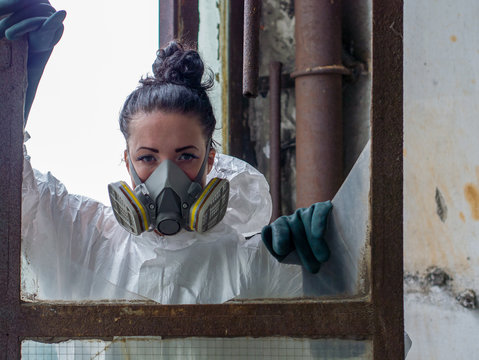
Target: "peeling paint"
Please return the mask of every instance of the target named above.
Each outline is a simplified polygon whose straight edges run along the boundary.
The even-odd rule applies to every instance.
[[[452,280],[450,276],[442,269],[438,267],[434,266],[427,268],[426,270],[426,274],[425,279],[430,285],[435,286],[446,286],[448,282],[448,281]]]
[[[128,307],[121,309],[121,313],[127,315],[131,315],[144,316],[145,314],[143,309],[134,310]]]
[[[439,217],[442,222],[445,222],[447,218],[447,206],[444,198],[442,194],[436,186],[436,188],[435,199],[437,207],[436,211]]]
[[[460,293],[456,296],[456,300],[464,307],[470,309],[475,309],[477,304],[476,293],[473,291],[475,290],[467,289]]]

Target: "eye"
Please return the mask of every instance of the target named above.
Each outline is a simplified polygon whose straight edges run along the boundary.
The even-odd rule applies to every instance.
[[[151,163],[155,161],[156,161],[155,157],[151,155],[144,155],[137,157],[137,161],[140,161],[146,163]]]
[[[191,153],[182,153],[179,158],[178,160],[186,161],[194,159],[198,159],[198,156],[195,155]]]

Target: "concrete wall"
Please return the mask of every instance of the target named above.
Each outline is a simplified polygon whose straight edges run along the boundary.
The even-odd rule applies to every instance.
[[[260,63],[260,76],[268,76],[269,66],[270,61],[280,61],[283,65],[282,73],[291,73],[294,68],[295,51],[294,30],[294,0],[279,1],[273,0],[264,0],[262,6],[261,28],[260,35],[260,51],[259,55]],[[281,91],[281,143],[290,145],[282,147],[282,171],[281,178],[283,190],[282,195],[283,213],[291,213],[294,208],[296,194],[295,189],[295,149],[294,145],[295,135],[295,95],[294,88],[288,88]],[[255,145],[255,150],[258,169],[269,179],[269,157],[270,153],[269,142],[269,93],[264,93],[249,101],[248,114],[248,119],[251,132],[251,140]]]
[[[479,72],[479,2],[472,0],[446,1],[406,0],[404,6],[404,203],[405,294],[406,328],[414,342],[408,359],[470,359],[478,356],[479,344],[476,337],[479,330],[478,311],[474,309],[474,291],[479,290],[479,140],[478,101],[479,89],[477,84]]]

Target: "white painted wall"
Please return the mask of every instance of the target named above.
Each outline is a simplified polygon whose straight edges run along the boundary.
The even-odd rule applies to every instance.
[[[422,275],[429,266],[433,265],[441,267],[452,276],[449,288],[429,287],[419,290],[414,286],[405,285],[405,324],[414,344],[407,359],[466,359],[479,358],[479,327],[478,310],[468,310],[459,305],[455,298],[457,293],[467,288],[479,291],[479,100],[479,21],[479,3],[475,0],[405,0],[404,5],[404,225],[405,272]],[[437,198],[442,196],[443,218],[438,215]]]

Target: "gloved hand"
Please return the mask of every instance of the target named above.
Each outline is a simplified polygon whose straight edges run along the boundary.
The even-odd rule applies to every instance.
[[[25,102],[25,123],[27,118],[41,77],[45,66],[55,45],[60,39],[63,33],[63,21],[66,15],[65,11],[56,11],[50,4],[48,0],[0,0],[0,17],[11,14],[0,21],[0,39],[4,37],[9,40],[15,40],[28,33],[28,62],[27,66],[28,78],[28,84]]]
[[[333,204],[329,201],[314,204],[308,208],[301,208],[296,210],[294,214],[287,216],[281,216],[269,225],[265,226],[262,230],[262,239],[270,253],[280,262],[292,251],[296,250],[298,257],[305,268],[312,273],[318,272],[322,263],[328,260],[330,252],[328,247],[324,239],[324,234],[327,224],[327,220]]]

